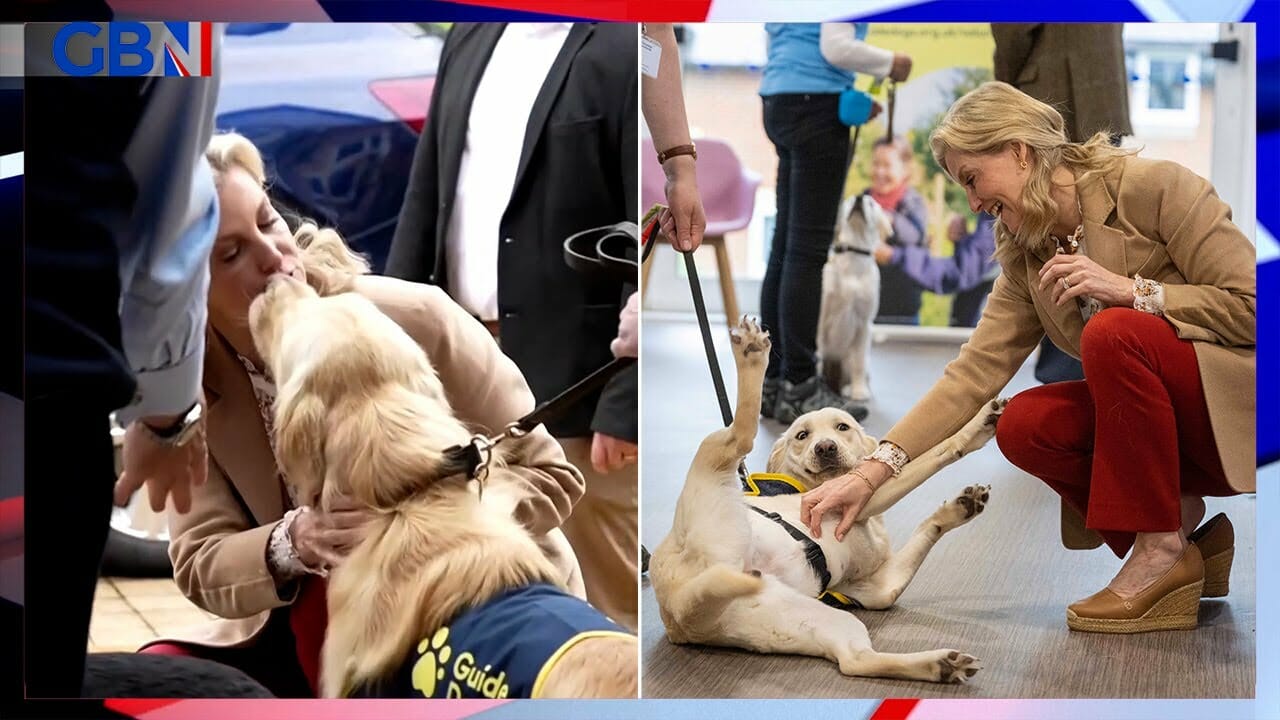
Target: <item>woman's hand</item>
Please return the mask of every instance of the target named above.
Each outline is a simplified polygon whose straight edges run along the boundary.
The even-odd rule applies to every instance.
[[[294,547],[303,563],[309,568],[336,567],[365,535],[367,521],[373,517],[371,511],[348,496],[339,496],[334,499],[328,512],[313,510],[299,513],[293,520],[289,533]]]
[[[913,63],[911,57],[901,53],[894,53],[892,64],[889,75],[890,79],[899,82],[905,81],[910,75]]]
[[[638,454],[638,446],[634,443],[607,435],[603,433],[595,432],[593,439],[591,457],[593,468],[601,474],[608,474],[636,462]]]
[[[1061,305],[1071,299],[1086,295],[1095,298],[1107,306],[1132,307],[1134,303],[1134,280],[1108,271],[1084,255],[1070,255],[1059,253],[1041,267],[1039,288],[1043,292],[1052,285],[1052,298],[1056,305]]]
[[[638,358],[638,339],[639,291],[630,295],[619,317],[619,327],[617,337],[611,342],[610,349],[615,358],[626,357]]]
[[[208,458],[203,415],[199,421],[200,426],[195,435],[181,447],[170,446],[161,443],[143,427],[144,423],[156,428],[175,424],[183,415],[143,418],[130,423],[126,429],[122,451],[122,471],[114,486],[114,500],[116,505],[123,507],[143,484],[147,486],[150,506],[155,513],[163,512],[170,497],[174,511],[187,514],[191,507],[192,488],[203,485],[207,477]],[[203,406],[205,401],[202,391],[196,400]]]
[[[879,486],[883,484],[893,472],[887,465],[878,461],[868,461],[859,464],[849,474],[830,480],[802,495],[800,516],[801,522],[809,528],[813,537],[821,538],[821,521],[827,513],[842,513],[835,532],[836,541],[841,541],[857,519],[858,515]]]
[[[705,213],[697,185],[695,161],[691,156],[683,155],[670,158],[663,166],[666,177],[665,191],[668,208],[661,211],[658,221],[662,232],[677,250],[688,252],[695,250],[700,246],[706,226]]]

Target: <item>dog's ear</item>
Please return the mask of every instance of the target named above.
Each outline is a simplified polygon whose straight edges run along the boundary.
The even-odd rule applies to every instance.
[[[878,446],[879,442],[871,436],[859,425],[859,429],[862,440],[862,455],[864,456],[872,454]]]
[[[775,473],[783,465],[790,437],[789,433],[785,433],[775,441],[768,458],[766,466],[766,472]]]
[[[294,236],[295,242],[302,251],[300,258],[305,269],[308,282],[322,297],[350,290],[356,276],[370,273],[370,263],[362,256],[352,251],[337,232],[328,228],[319,228],[313,224],[307,223],[299,227]]]
[[[320,398],[310,393],[299,393],[278,407],[275,418],[276,446],[278,460],[288,482],[294,489],[299,502],[314,505],[320,498],[325,476],[324,445],[326,434],[326,410]]]

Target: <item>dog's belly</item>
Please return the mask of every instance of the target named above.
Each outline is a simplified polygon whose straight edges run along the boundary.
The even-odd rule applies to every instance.
[[[835,530],[840,518],[830,514],[822,522],[822,537],[814,539],[822,550],[831,576],[830,587],[868,576],[881,566],[890,555],[889,537],[879,516],[855,524],[841,541],[835,540]],[[816,596],[822,589],[805,555],[804,544],[794,538],[779,523],[758,513],[748,511],[752,534],[748,568],[776,576],[785,583],[804,593]],[[799,517],[800,499],[798,495],[745,498],[748,503],[768,512],[775,512],[791,525],[813,539]]]

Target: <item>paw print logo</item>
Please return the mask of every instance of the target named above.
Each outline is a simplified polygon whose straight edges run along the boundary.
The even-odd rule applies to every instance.
[[[414,688],[422,693],[424,697],[433,697],[438,683],[445,678],[445,668],[452,654],[451,648],[447,645],[449,632],[449,627],[442,627],[429,639],[424,638],[418,645],[417,650],[421,656],[414,666],[412,673],[412,683]]]

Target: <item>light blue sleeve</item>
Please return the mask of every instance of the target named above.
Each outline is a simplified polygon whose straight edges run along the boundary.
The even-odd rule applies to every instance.
[[[144,416],[178,414],[188,409],[196,401],[202,378],[209,279],[209,257],[217,226],[218,210],[215,196],[208,203],[200,219],[180,233],[169,243],[155,242],[150,248],[150,264],[139,266],[128,283],[123,286],[120,312],[124,351],[137,379],[137,392],[132,404],[118,411],[117,420],[123,425]]]
[[[214,78],[156,78],[146,91],[151,95],[125,157],[140,193],[131,232],[121,233],[120,262],[121,298],[119,307],[124,353],[137,378],[137,392],[131,404],[117,411],[117,420],[123,425],[145,416],[182,414],[197,398],[202,379],[209,280],[209,260],[218,225],[218,207],[212,172],[203,156],[212,132],[217,91],[216,68]]]

